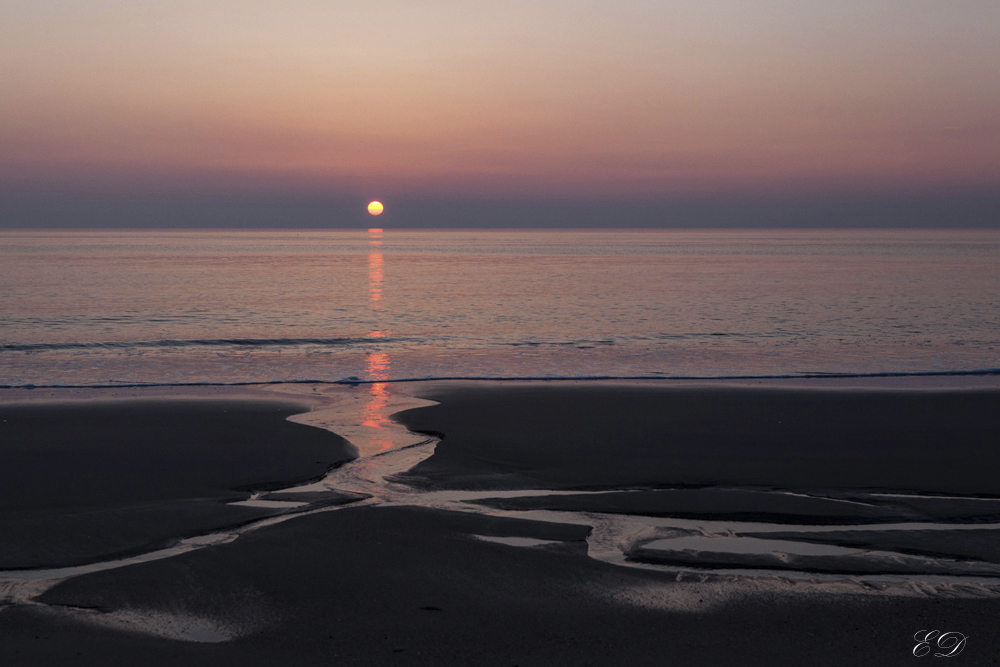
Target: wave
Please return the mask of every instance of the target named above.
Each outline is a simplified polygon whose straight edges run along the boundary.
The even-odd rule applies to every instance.
[[[408,344],[433,342],[472,345],[476,347],[590,347],[611,346],[633,343],[657,343],[665,341],[694,341],[723,337],[743,339],[800,338],[808,335],[791,332],[709,332],[698,332],[624,335],[609,338],[585,338],[558,340],[548,339],[524,340],[505,340],[471,336],[450,336],[438,334],[432,338],[408,336],[367,336],[276,338],[169,339],[134,341],[96,342],[13,343],[0,344],[0,352],[31,352],[77,350],[125,350],[138,348],[167,349],[203,347],[250,347],[254,348],[312,346],[347,348],[347,347],[404,343]]]
[[[370,346],[428,344],[435,346],[452,345],[464,348],[553,348],[557,349],[606,347],[635,345],[656,347],[681,342],[701,343],[707,340],[726,339],[734,344],[751,341],[756,343],[774,341],[798,342],[809,339],[823,339],[823,334],[783,330],[769,331],[692,331],[680,333],[651,333],[620,335],[603,337],[513,339],[483,335],[450,335],[441,333],[419,336],[398,336],[384,335],[380,332],[362,336],[254,338],[245,337],[92,342],[0,343],[0,352],[41,352],[79,350],[108,351],[125,351],[138,349],[234,348],[290,348],[308,346],[344,349],[355,347],[366,348]],[[962,339],[949,342],[955,346],[978,346],[991,348],[1000,342],[992,339]],[[830,342],[843,342],[845,337],[832,337]]]
[[[162,387],[241,386],[293,384],[361,385],[366,384],[447,381],[471,381],[494,382],[525,381],[597,381],[632,380],[742,380],[889,378],[979,376],[1000,376],[1000,368],[967,370],[848,373],[825,373],[809,372],[790,374],[750,375],[723,375],[705,376],[660,374],[621,376],[614,375],[586,376],[432,376],[384,379],[364,379],[352,376],[336,380],[310,379],[279,379],[252,381],[213,381],[75,384],[0,384],[0,389],[92,389]]]
[[[341,337],[337,338],[275,338],[267,339],[245,338],[173,340],[169,339],[154,341],[39,343],[15,344],[0,344],[0,351],[51,351],[83,349],[175,348],[202,347],[285,347],[305,345],[315,345],[335,347],[348,347],[356,345],[417,342],[422,339],[399,337]]]

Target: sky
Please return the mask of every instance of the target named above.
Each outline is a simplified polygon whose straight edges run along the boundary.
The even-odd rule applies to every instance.
[[[1000,226],[1000,1],[986,0],[842,0],[825,3],[796,0],[451,1],[211,0],[3,0],[0,11],[0,226],[359,226],[371,198],[386,203],[382,224],[408,226]]]

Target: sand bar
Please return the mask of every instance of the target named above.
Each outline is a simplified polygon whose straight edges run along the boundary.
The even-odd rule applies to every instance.
[[[441,403],[436,406],[408,411],[396,417],[411,430],[444,435],[433,456],[397,479],[428,488],[480,489],[529,488],[570,489],[693,487],[757,487],[807,491],[862,489],[968,495],[1000,495],[1000,447],[996,446],[1000,425],[1000,389],[915,389],[830,387],[819,381],[803,387],[690,384],[496,383],[472,387],[455,384],[421,388],[418,395]]]
[[[64,402],[52,401],[0,404],[0,527],[0,569],[65,566],[154,549],[174,539],[236,525],[273,513],[267,509],[230,506],[226,503],[247,499],[253,491],[277,489],[321,477],[332,467],[357,456],[354,447],[336,434],[287,421],[289,416],[308,409],[307,405],[261,398],[237,400],[129,399]]]

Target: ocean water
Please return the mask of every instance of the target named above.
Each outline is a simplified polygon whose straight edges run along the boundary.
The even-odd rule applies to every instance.
[[[387,231],[0,231],[0,385],[82,385],[148,383],[380,380],[440,377],[706,377],[965,372],[1000,369],[1000,230],[954,231],[772,230]]]

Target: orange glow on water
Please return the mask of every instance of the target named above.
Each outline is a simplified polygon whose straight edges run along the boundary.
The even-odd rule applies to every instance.
[[[383,257],[381,253],[371,253],[369,256],[369,299],[373,306],[381,300],[382,292],[381,286],[384,277],[383,268]]]
[[[378,382],[371,384],[369,390],[370,396],[362,411],[362,425],[373,429],[388,429],[391,423],[387,409],[389,401],[388,383]],[[384,451],[392,447],[393,441],[389,434],[385,436],[374,435],[371,439],[378,447],[379,451]],[[384,357],[388,368],[388,355],[371,355]]]
[[[368,256],[369,278],[369,305],[375,310],[381,310],[382,286],[384,278],[384,258],[381,252],[383,230],[377,228],[369,229],[369,252]],[[377,430],[387,429],[391,424],[387,410],[390,399],[387,382],[374,382],[369,389],[370,396],[362,411],[362,425]],[[368,378],[374,380],[388,380],[391,364],[390,356],[384,352],[374,352],[367,355],[365,372]],[[378,446],[380,451],[390,449],[394,442],[389,435],[381,436],[375,435],[371,440]],[[388,336],[390,332],[376,329],[367,334],[367,338],[383,338]]]
[[[374,429],[387,429],[391,424],[387,408],[390,400],[387,382],[375,382],[369,386],[369,398],[362,410],[362,425]],[[378,352],[367,355],[366,372],[371,379],[387,379],[389,374],[391,360],[387,353]],[[380,452],[392,448],[393,440],[389,435],[382,437],[376,435],[371,440],[378,445]]]
[[[366,365],[366,373],[371,379],[380,380],[387,380],[391,362],[389,355],[382,352],[368,354]]]
[[[369,301],[372,307],[378,309],[382,294],[382,284],[384,277],[383,264],[384,260],[383,255],[378,249],[382,244],[382,229],[369,229],[369,239],[370,251],[368,256],[369,276]]]

